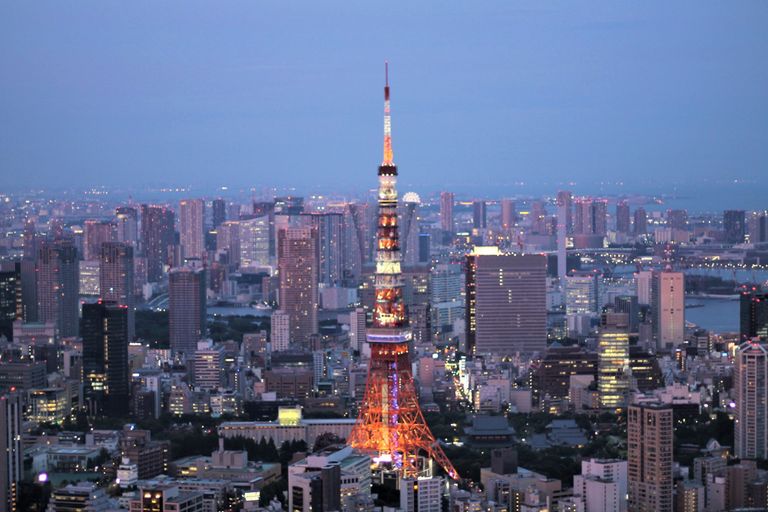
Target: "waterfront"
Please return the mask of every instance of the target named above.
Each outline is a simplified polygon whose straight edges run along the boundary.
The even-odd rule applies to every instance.
[[[694,296],[686,296],[686,306],[697,305],[701,307],[687,307],[685,311],[685,317],[687,322],[693,323],[714,333],[735,332],[739,331],[739,301],[729,298],[717,298]]]

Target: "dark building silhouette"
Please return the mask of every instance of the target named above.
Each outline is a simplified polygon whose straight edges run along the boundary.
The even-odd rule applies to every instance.
[[[212,226],[214,230],[220,225],[227,220],[226,217],[226,200],[218,198],[212,201]]]
[[[625,200],[621,200],[617,202],[616,209],[616,231],[625,234],[629,234],[630,230],[630,210],[628,202]]]
[[[109,242],[102,245],[99,276],[100,286],[100,295],[102,300],[126,306],[128,318],[128,340],[133,341],[135,334],[135,306],[134,283],[134,266],[133,249],[128,243]]]
[[[647,215],[645,209],[640,207],[635,210],[634,215],[634,235],[637,236],[647,234]]]
[[[83,378],[85,393],[97,404],[102,413],[114,415],[123,415],[128,412],[130,383],[128,353],[128,311],[126,306],[110,302],[100,301],[94,304],[83,304],[82,336],[83,340]]]
[[[487,206],[485,201],[473,201],[473,228],[478,229],[485,229],[487,226]]]
[[[592,375],[597,382],[598,360],[596,352],[586,352],[579,346],[564,346],[554,343],[549,347],[533,372],[532,388],[535,400],[539,400],[546,396],[555,399],[563,399],[569,397],[570,377],[574,375]]]
[[[41,322],[54,322],[57,326],[62,337],[78,336],[79,327],[79,262],[77,249],[70,240],[44,241],[39,247],[36,267],[37,281],[37,319]]]
[[[192,357],[196,350],[198,341],[206,335],[206,274],[204,269],[187,266],[174,269],[169,273],[169,325],[170,347],[176,355],[182,353],[187,357]]]
[[[16,391],[0,396],[0,510],[15,512],[17,508],[19,493],[19,485],[23,477],[24,470],[23,465],[23,449],[21,441],[22,433],[22,420],[23,412],[21,395]]]
[[[141,250],[147,261],[147,277],[149,282],[158,282],[163,276],[163,266],[171,261],[170,254],[170,249],[175,243],[174,223],[175,219],[173,211],[165,207],[143,204],[141,208]]]
[[[21,274],[21,266],[19,261],[11,264],[4,268],[0,269],[0,336],[5,336],[7,340],[12,340],[13,336],[13,322],[23,317]]]
[[[746,219],[744,210],[725,210],[723,216],[723,223],[725,235],[725,242],[732,244],[738,244],[743,243],[746,233]]]
[[[764,340],[768,340],[768,294],[762,293],[755,291],[746,291],[741,294],[740,305],[740,331],[741,339],[745,341],[758,336]]]

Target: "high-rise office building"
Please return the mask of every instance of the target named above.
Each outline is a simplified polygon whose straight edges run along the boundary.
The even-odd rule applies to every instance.
[[[634,512],[673,512],[673,411],[670,405],[645,404],[643,405],[630,405],[628,415],[628,482],[629,498],[628,509]]]
[[[485,200],[478,200],[473,202],[473,229],[487,229],[487,206]]]
[[[634,225],[634,235],[639,236],[647,234],[647,216],[646,211],[643,207],[638,207],[635,211],[633,215]]]
[[[96,303],[83,305],[83,378],[86,394],[96,402],[101,412],[112,415],[122,415],[127,413],[129,400],[130,378],[128,354],[128,307],[112,302],[100,301]]]
[[[163,275],[164,266],[170,263],[170,249],[175,243],[175,233],[174,229],[175,217],[173,211],[163,206],[148,205],[144,204],[141,208],[141,241],[142,251],[147,261],[147,277],[149,282],[159,282]]]
[[[227,220],[226,210],[227,208],[226,200],[219,198],[213,200],[211,204],[212,212],[212,226],[214,230],[218,228],[221,224]]]
[[[216,236],[216,249],[220,257],[226,257],[225,262],[236,267],[240,265],[241,254],[240,235],[240,221],[226,221],[218,226]],[[269,239],[267,242],[267,251],[269,251]]]
[[[302,214],[306,224],[317,232],[318,272],[318,281],[325,286],[341,286],[346,265],[346,253],[344,231],[344,219],[341,213],[323,213],[319,214]]]
[[[596,274],[589,272],[577,272],[566,277],[565,282],[565,302],[567,315],[586,314],[597,314],[598,290],[598,282]]]
[[[749,238],[749,242],[752,244],[763,243],[768,241],[768,211],[753,211],[749,216],[747,220],[747,230]]]
[[[206,332],[207,311],[206,298],[206,276],[204,267],[184,266],[172,270],[169,274],[169,328],[170,346],[174,354],[183,354],[188,358],[192,357],[197,347],[197,342],[205,336]]]
[[[10,512],[18,511],[19,486],[23,476],[23,448],[21,443],[22,433],[23,407],[21,396],[19,392],[12,392],[0,396],[0,509]]]
[[[99,294],[102,300],[115,303],[126,307],[127,311],[128,340],[133,341],[135,334],[135,311],[134,266],[133,247],[127,243],[117,242],[110,242],[102,245],[99,273]]]
[[[0,268],[0,337],[5,336],[8,341],[13,340],[13,321],[23,318],[22,288],[21,281],[21,265],[19,261]]]
[[[597,381],[599,401],[601,408],[615,411],[623,409],[628,401],[629,387],[630,359],[629,348],[629,336],[626,329],[606,326],[602,328],[598,338],[598,377]]]
[[[77,336],[79,329],[79,263],[77,250],[70,240],[59,240],[54,242],[46,241],[39,245],[36,269],[37,277],[38,322],[53,322],[57,325],[60,335],[64,337]]]
[[[688,230],[688,215],[686,210],[676,209],[671,209],[667,211],[667,224],[669,228],[680,230]]]
[[[269,252],[270,248],[270,225],[268,216],[262,216],[238,221],[239,233],[235,237],[230,234],[229,239],[230,249],[234,251],[234,245],[238,243],[240,252],[238,258],[241,267],[265,267],[270,265],[270,256]],[[220,228],[224,230],[229,223],[221,224]]]
[[[454,203],[454,194],[450,192],[441,192],[440,197],[440,221],[441,229],[446,232],[453,233],[455,230],[453,211]]]
[[[205,390],[219,389],[223,387],[225,382],[225,370],[224,366],[225,358],[225,353],[223,345],[219,344],[215,344],[210,340],[205,340],[197,342],[197,349],[194,356],[194,367],[193,380],[195,386]]]
[[[548,234],[548,220],[545,201],[533,201],[531,204],[530,212],[529,216],[531,225],[531,233],[535,234],[546,235]]]
[[[400,232],[400,241],[403,266],[413,266],[419,263],[419,236],[420,232],[419,221],[419,197],[413,193],[407,193],[403,195],[403,200],[399,206]]]
[[[506,198],[501,200],[501,225],[502,229],[507,230],[514,228],[516,219],[516,211],[515,202],[511,199]]]
[[[116,222],[116,241],[127,243],[136,248],[138,245],[139,238],[138,225],[138,212],[135,207],[121,206],[116,208],[115,212]]]
[[[507,255],[498,253],[498,248],[476,248],[474,252],[468,255],[466,265],[467,349],[479,353],[510,354],[543,351],[546,346],[546,259],[543,255]]]
[[[571,191],[559,191],[557,194],[557,198],[556,202],[559,208],[562,207],[565,212],[565,226],[568,234],[573,233],[573,197]]]
[[[317,315],[318,307],[318,235],[314,228],[289,228],[278,230],[278,265],[280,281],[279,300],[280,309],[287,313],[290,319],[291,341],[298,343],[308,343],[310,335],[317,333],[318,327]]]
[[[186,260],[193,259],[203,259],[203,255],[205,251],[204,234],[205,202],[201,199],[185,199],[180,201],[179,206],[179,227],[181,251],[182,258]]]
[[[630,210],[628,202],[625,200],[619,200],[616,205],[616,231],[623,234],[630,234]]]
[[[287,312],[280,310],[272,312],[271,319],[271,326],[270,337],[271,351],[276,352],[285,351],[289,349],[291,338],[290,316]]]
[[[587,197],[577,198],[574,202],[574,234],[604,236],[607,234],[607,201],[603,199],[596,199]]]
[[[112,222],[108,221],[90,220],[86,220],[84,227],[84,241],[83,250],[85,260],[98,260],[100,257],[102,243],[117,241],[117,226]]]
[[[653,316],[653,330],[658,350],[672,350],[685,341],[685,300],[684,273],[665,270],[653,273],[651,305]]]
[[[723,214],[723,223],[725,235],[725,242],[732,244],[739,244],[744,242],[746,231],[746,216],[744,210],[726,210]]]
[[[765,344],[754,341],[747,341],[739,346],[735,356],[734,367],[734,395],[736,406],[736,419],[734,423],[734,452],[737,457],[745,459],[763,459],[768,458],[768,410],[765,406],[768,402],[768,348]]]
[[[764,293],[760,293],[755,290],[749,290],[743,292],[740,297],[740,335],[743,342],[758,337],[764,340],[768,340],[768,294]]]

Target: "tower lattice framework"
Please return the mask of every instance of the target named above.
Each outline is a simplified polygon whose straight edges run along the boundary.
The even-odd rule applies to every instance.
[[[375,288],[375,299],[372,324],[366,333],[371,352],[365,393],[357,421],[348,441],[354,448],[371,454],[377,463],[389,465],[403,477],[418,477],[423,469],[419,464],[426,456],[441,466],[451,478],[459,478],[457,473],[428,427],[419,406],[411,368],[409,345],[411,339],[403,296],[397,210],[398,198],[396,187],[397,168],[393,162],[388,74],[385,81],[384,143],[383,161],[379,168],[378,213]]]

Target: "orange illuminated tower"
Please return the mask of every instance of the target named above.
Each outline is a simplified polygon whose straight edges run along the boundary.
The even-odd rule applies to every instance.
[[[375,463],[399,473],[401,477],[418,477],[427,469],[426,459],[431,459],[443,467],[450,477],[456,479],[458,475],[428,427],[420,409],[412,375],[409,348],[411,337],[404,303],[397,212],[398,197],[396,189],[397,168],[393,162],[388,75],[385,88],[384,133],[384,149],[383,162],[379,168],[378,215],[375,285],[375,299],[372,324],[367,330],[367,338],[371,351],[366,388],[358,419],[349,439],[349,444],[359,450],[371,454]]]

